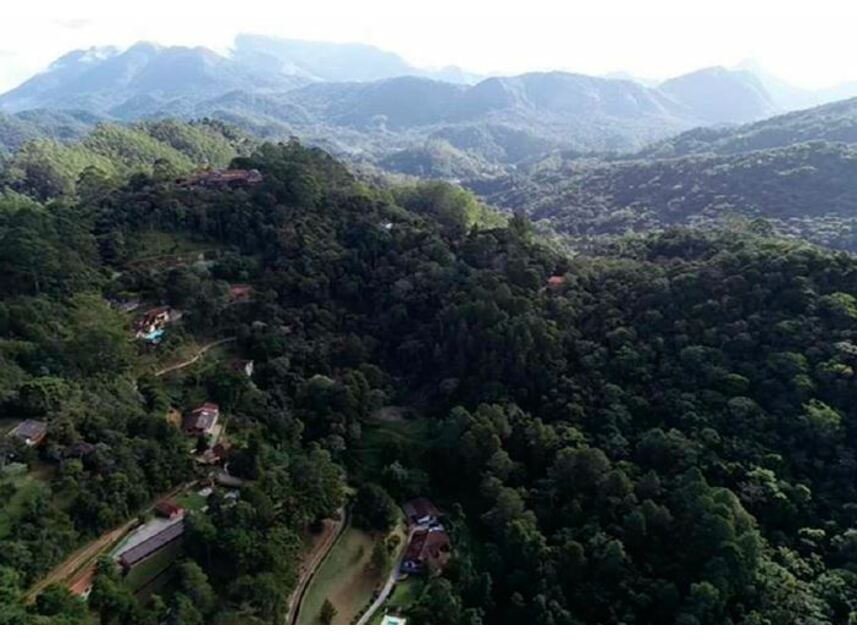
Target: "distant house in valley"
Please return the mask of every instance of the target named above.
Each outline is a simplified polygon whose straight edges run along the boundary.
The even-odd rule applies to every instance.
[[[219,405],[208,402],[188,413],[184,421],[183,426],[186,433],[193,437],[198,437],[204,435],[209,435],[215,431],[219,418]]]
[[[168,324],[176,321],[181,318],[181,312],[168,306],[160,306],[147,311],[134,323],[135,335],[138,339],[143,339],[152,343],[158,343],[163,335],[164,327]]]
[[[155,513],[162,518],[173,519],[180,517],[184,514],[184,509],[180,506],[172,502],[166,500],[158,503],[155,507]]]
[[[417,531],[413,534],[404,556],[401,569],[406,573],[419,573],[440,571],[448,564],[452,551],[450,538],[442,525],[433,528]]]
[[[47,432],[47,426],[45,422],[31,419],[27,419],[19,423],[8,432],[8,436],[22,441],[26,446],[31,447],[37,446],[45,439]]]
[[[547,287],[551,289],[558,289],[562,287],[565,283],[565,276],[555,276],[550,276],[547,282]]]
[[[170,524],[165,528],[143,541],[123,552],[119,557],[119,563],[125,573],[127,573],[165,547],[183,536],[185,528],[184,520],[179,520]]]
[[[67,459],[78,458],[83,458],[95,452],[96,448],[94,445],[84,441],[79,441],[65,448],[63,452],[63,457]]]
[[[427,498],[421,497],[410,500],[403,505],[403,509],[410,525],[417,526],[427,526],[436,521],[442,515],[438,508]]]
[[[229,169],[227,170],[215,170],[198,173],[190,177],[178,180],[177,186],[188,189],[197,187],[208,188],[226,188],[247,187],[263,183],[263,175],[257,170]]]
[[[254,360],[234,359],[229,362],[229,367],[233,372],[245,375],[248,377],[252,377],[254,370]]]
[[[234,284],[229,287],[229,299],[231,303],[245,303],[251,300],[254,292],[254,290],[252,286],[245,284]]]
[[[219,443],[207,449],[196,458],[199,463],[207,465],[214,465],[223,462],[227,457],[231,449],[230,445],[223,443]]]

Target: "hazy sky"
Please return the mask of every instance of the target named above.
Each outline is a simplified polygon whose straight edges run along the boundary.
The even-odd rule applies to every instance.
[[[732,66],[750,57],[775,74],[805,87],[820,87],[857,79],[857,39],[854,34],[857,3],[815,0],[769,2],[758,0],[598,0],[583,2],[568,0],[233,0],[229,2],[188,0],[26,0],[3,7],[0,25],[0,90],[9,88],[38,71],[65,51],[97,45],[127,46],[140,39],[169,44],[205,45],[225,52],[237,32],[249,32],[305,39],[368,43],[397,52],[415,65],[436,67],[453,64],[481,73],[558,69],[594,74],[623,70],[642,77],[665,78],[705,66],[718,65]]]

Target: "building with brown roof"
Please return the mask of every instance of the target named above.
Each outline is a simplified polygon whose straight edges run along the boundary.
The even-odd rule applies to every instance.
[[[155,507],[155,513],[160,516],[167,519],[174,519],[184,515],[184,509],[180,506],[170,501],[166,500],[158,503]]]
[[[138,339],[146,339],[150,341],[159,340],[163,330],[166,325],[176,321],[181,318],[181,312],[169,306],[160,306],[147,311],[134,323],[135,335]]]
[[[403,509],[410,525],[427,525],[436,521],[442,515],[440,511],[428,498],[421,497],[410,500],[403,505]]]
[[[7,436],[21,440],[26,446],[31,447],[36,446],[42,442],[45,438],[47,433],[47,426],[45,422],[31,419],[27,419],[18,424],[9,431]]]
[[[219,418],[219,405],[208,402],[190,412],[185,419],[183,425],[185,431],[189,436],[198,437],[204,435],[209,435],[214,432]]]
[[[177,181],[178,187],[191,188],[197,187],[216,188],[224,188],[247,187],[259,184],[263,182],[263,176],[258,170],[254,169],[247,170],[241,169],[230,169],[226,170],[215,170],[198,173],[186,179]]]
[[[229,287],[229,291],[228,293],[230,302],[235,303],[242,303],[250,301],[253,295],[254,291],[252,286],[245,284],[234,284]]]
[[[406,573],[418,573],[440,571],[447,565],[451,556],[451,541],[447,533],[441,525],[425,530],[421,530],[414,533],[406,551],[402,564],[402,570]]]

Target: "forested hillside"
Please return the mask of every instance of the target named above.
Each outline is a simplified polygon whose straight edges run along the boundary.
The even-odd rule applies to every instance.
[[[549,159],[520,174],[473,182],[469,185],[492,203],[502,207],[520,209],[535,219],[548,221],[557,230],[575,236],[619,235],[627,231],[658,231],[674,225],[711,227],[720,225],[731,215],[766,219],[783,234],[842,249],[857,250],[857,153],[854,146],[837,143],[813,142],[741,154],[718,155],[704,154],[657,160],[624,160],[609,162]]]
[[[63,143],[52,137],[41,137],[27,141],[0,166],[0,184],[17,192],[44,199],[53,197],[74,195],[78,190],[100,190],[123,181],[134,173],[155,171],[165,178],[176,178],[203,167],[224,167],[237,155],[251,150],[255,143],[238,130],[218,122],[205,120],[190,124],[174,121],[152,121],[131,126],[101,123],[79,141]]]
[[[750,152],[816,141],[857,143],[857,99],[848,99],[804,110],[791,112],[782,115],[741,126],[716,129],[698,128],[653,144],[640,152],[639,156],[649,158],[664,158],[703,153],[730,154]]]
[[[0,515],[0,622],[282,622],[295,581],[303,534],[342,506],[349,486],[357,491],[357,520],[384,523],[393,502],[427,494],[444,509],[455,550],[444,574],[428,579],[405,610],[411,622],[564,623],[849,622],[857,618],[857,534],[853,529],[857,492],[857,413],[854,372],[857,349],[857,259],[777,237],[761,226],[727,232],[675,231],[618,243],[603,255],[570,258],[546,246],[522,216],[497,226],[495,215],[462,190],[438,182],[385,190],[361,184],[327,154],[294,143],[264,146],[231,162],[236,169],[258,170],[263,182],[230,188],[180,186],[156,170],[44,203],[7,190],[0,202],[0,399],[4,418],[46,418],[49,434],[37,449],[4,439],[2,462],[27,465],[25,474],[1,482],[6,504]],[[169,585],[134,595],[109,558],[100,564],[87,604],[54,586],[27,604],[24,592],[73,549],[131,519],[164,491],[203,475],[187,436],[169,420],[173,409],[193,408],[209,400],[229,415],[229,472],[243,481],[239,494],[215,490],[185,521],[186,536]],[[256,362],[252,382],[215,360],[186,376],[156,376],[189,343],[234,336],[233,352]],[[133,298],[180,308],[184,314],[156,346],[135,339],[121,303]],[[394,406],[419,419],[381,430],[372,418]],[[254,296],[237,304],[229,297],[235,282],[251,287]],[[30,194],[51,193],[33,178]]]

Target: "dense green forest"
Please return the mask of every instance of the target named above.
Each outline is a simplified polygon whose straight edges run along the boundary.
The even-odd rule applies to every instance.
[[[772,149],[729,155],[702,154],[663,159],[584,160],[555,157],[541,161],[526,171],[490,180],[475,180],[468,184],[490,202],[502,207],[518,209],[562,232],[576,237],[613,236],[631,232],[658,232],[675,225],[701,227],[719,226],[728,215],[765,218],[782,234],[841,249],[857,250],[857,231],[854,214],[857,203],[857,153],[852,145],[816,141]]]
[[[0,184],[17,192],[42,199],[74,195],[79,189],[104,188],[98,182],[122,182],[136,172],[156,172],[164,177],[177,178],[205,166],[225,167],[236,154],[249,152],[255,143],[239,131],[222,123],[205,119],[191,124],[174,121],[153,121],[130,126],[102,122],[78,141],[63,143],[56,138],[39,137],[26,140],[0,167]]]
[[[297,144],[261,145],[231,165],[262,172],[262,184],[236,189],[183,189],[151,154],[150,136],[198,162],[208,144],[191,152],[152,124],[134,135],[147,143],[114,159],[108,142],[74,148],[84,160],[97,153],[115,164],[99,172],[84,165],[58,191],[50,174],[8,186],[0,202],[0,399],[3,417],[47,417],[51,432],[38,451],[4,440],[0,458],[50,472],[25,488],[0,479],[7,509],[0,517],[0,622],[200,623],[281,622],[296,579],[300,535],[341,506],[349,488],[357,490],[358,517],[367,522],[378,504],[424,494],[444,508],[455,548],[451,566],[427,582],[406,613],[412,623],[846,623],[857,619],[857,395],[857,258],[780,237],[758,221],[711,231],[674,230],[618,240],[601,253],[568,257],[546,244],[523,216],[504,221],[462,189],[438,182],[380,189],[360,182],[327,154]],[[237,500],[215,490],[204,513],[192,513],[171,591],[136,601],[110,562],[101,563],[88,604],[53,586],[28,603],[24,592],[76,546],[132,517],[156,495],[197,476],[185,437],[164,417],[170,407],[188,408],[207,400],[219,403],[239,439],[229,458],[230,472],[248,481]],[[153,350],[132,339],[129,316],[110,304],[133,296],[182,308],[185,316],[158,352],[183,338],[236,336],[237,350],[256,361],[254,385],[218,367],[173,385],[145,370]],[[408,408],[421,419],[419,436],[378,434],[367,419],[389,404]],[[204,258],[170,265],[146,259],[154,239],[167,246],[197,248]],[[231,305],[227,292],[231,283],[251,284],[256,294],[249,304]],[[83,441],[95,448],[85,456],[72,447]],[[206,136],[231,138],[207,123]],[[58,154],[57,167],[78,168]]]

